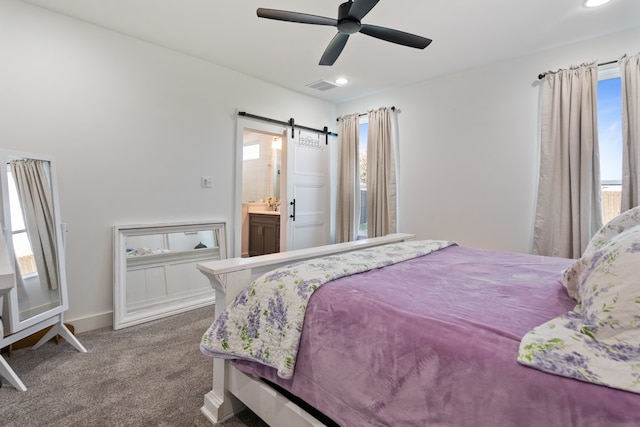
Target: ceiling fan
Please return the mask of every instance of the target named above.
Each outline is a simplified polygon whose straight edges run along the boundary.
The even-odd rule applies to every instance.
[[[350,35],[359,32],[375,38],[410,47],[421,49],[425,48],[433,41],[427,38],[397,30],[373,25],[362,24],[361,21],[380,0],[349,0],[339,6],[337,19],[302,13],[272,9],[258,8],[257,13],[258,17],[276,20],[337,27],[338,32],[331,41],[325,50],[318,65],[333,65],[343,50]]]

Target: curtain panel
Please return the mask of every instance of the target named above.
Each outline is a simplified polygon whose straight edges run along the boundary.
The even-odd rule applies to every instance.
[[[368,112],[367,169],[367,223],[368,237],[377,237],[396,232],[397,228],[397,189],[392,126],[392,108],[384,107],[377,110]]]
[[[599,155],[597,123],[597,91],[598,75],[597,64],[593,62],[569,69],[547,73],[541,84],[541,145],[540,168],[534,230],[533,253],[542,255],[575,258],[580,257],[593,235],[602,225]]]
[[[25,218],[25,224],[41,284],[48,284],[48,289],[58,289],[58,280],[56,242],[56,227],[54,219],[53,200],[48,172],[45,167],[45,162],[38,160],[28,159],[11,161],[10,166],[16,185],[21,207]]]
[[[337,201],[336,210],[336,243],[352,241],[357,239],[357,228],[359,221],[359,180],[358,173],[359,151],[359,114],[353,114],[338,118],[338,142],[339,148],[338,171]]]
[[[618,60],[621,76],[622,116],[622,135],[623,155],[622,176],[621,213],[640,204],[640,177],[639,173],[640,165],[640,53],[629,57],[625,55]]]

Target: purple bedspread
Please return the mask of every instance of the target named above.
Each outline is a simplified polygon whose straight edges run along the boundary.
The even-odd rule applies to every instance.
[[[575,304],[557,280],[571,260],[453,246],[426,256],[330,282],[315,292],[308,305],[294,377],[289,380],[278,378],[275,370],[250,362],[236,361],[235,366],[247,373],[263,377],[289,390],[343,426],[640,426],[640,395],[549,374],[516,363],[520,338],[533,327],[572,309]]]

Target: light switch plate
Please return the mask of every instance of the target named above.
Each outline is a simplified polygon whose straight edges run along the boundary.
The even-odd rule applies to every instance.
[[[202,176],[201,179],[201,187],[204,188],[212,188],[213,182],[213,177],[209,176]]]

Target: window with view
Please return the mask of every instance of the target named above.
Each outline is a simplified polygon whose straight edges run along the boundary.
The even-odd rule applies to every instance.
[[[601,71],[598,86],[598,129],[602,204],[603,224],[620,214],[621,200],[622,158],[622,135],[621,124],[622,120],[621,81],[618,68]]]
[[[359,141],[359,162],[358,166],[359,170],[360,194],[360,216],[358,230],[358,239],[367,238],[367,205],[366,201],[367,197],[367,147],[368,125],[368,120],[367,116],[363,116],[360,118]]]
[[[24,218],[20,204],[16,185],[11,171],[8,167],[8,183],[10,203],[11,232],[13,239],[13,246],[17,259],[19,269],[22,277],[25,278],[37,275],[37,270],[34,256],[25,227]]]
[[[255,160],[260,158],[260,145],[259,143],[257,144],[247,145],[243,147],[243,161],[250,160]]]

